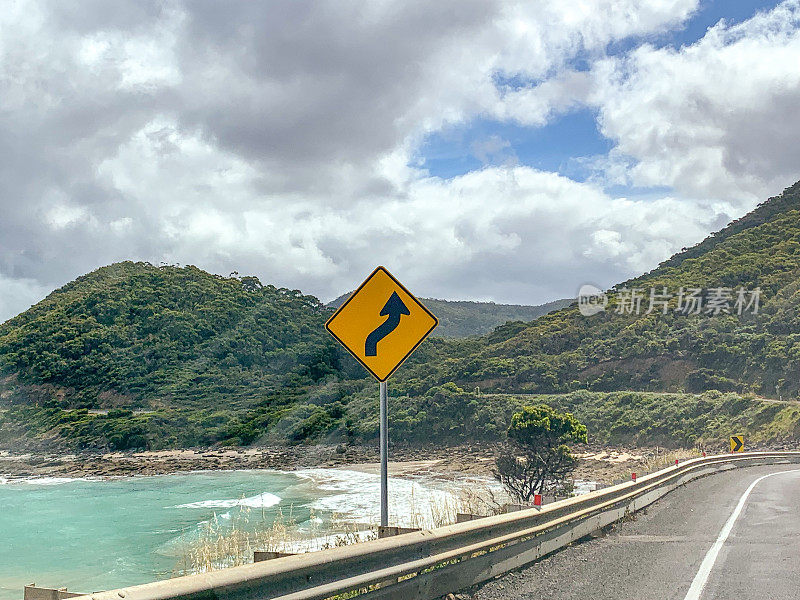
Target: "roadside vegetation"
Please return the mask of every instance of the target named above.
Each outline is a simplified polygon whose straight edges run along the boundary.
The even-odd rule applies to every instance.
[[[284,554],[301,553],[351,545],[377,538],[378,523],[354,523],[335,513],[322,515],[313,512],[304,520],[302,529],[291,509],[265,512],[243,507],[226,513],[224,517],[217,515],[200,525],[196,531],[187,531],[172,549],[176,559],[173,576],[213,571],[218,569],[252,563],[255,551],[275,552]],[[408,511],[408,520],[397,524],[404,527],[431,529],[456,523],[457,513],[485,516],[500,514],[508,500],[505,494],[479,484],[469,488],[458,489],[454,494],[445,496],[430,496],[421,501],[412,496]]]
[[[637,392],[602,392],[578,391],[560,395],[485,394],[465,391],[451,384],[437,388],[420,397],[390,396],[391,432],[393,443],[453,445],[476,441],[502,443],[512,415],[526,405],[545,403],[558,410],[570,412],[589,429],[589,443],[622,446],[660,446],[674,449],[701,446],[711,451],[723,451],[732,432],[746,433],[749,445],[790,441],[800,438],[800,404],[793,401],[778,402],[749,395],[713,391],[700,394]],[[158,449],[200,446],[299,443],[361,443],[374,441],[378,432],[378,417],[373,386],[352,393],[330,396],[305,396],[301,402],[287,397],[250,410],[202,409],[160,409],[142,414],[118,409],[101,415],[87,410],[23,405],[15,405],[0,412],[0,439],[6,447],[34,449],[45,445],[97,450]]]
[[[242,508],[223,518],[217,515],[199,526],[197,531],[185,534],[186,538],[179,541],[173,550],[176,555],[176,564],[172,574],[176,576],[213,571],[229,567],[252,563],[256,551],[288,554],[320,550],[353,544],[377,538],[377,527],[360,527],[356,524],[342,519],[336,514],[330,516],[324,528],[321,520],[312,512],[308,520],[310,527],[301,531],[290,507],[286,514],[281,509],[275,514],[266,514],[247,508]]]
[[[567,479],[577,465],[577,460],[572,454],[568,443],[587,443],[587,429],[569,413],[561,413],[544,404],[534,406],[524,406],[521,411],[514,413],[507,433],[508,441],[506,446],[496,459],[495,475],[512,497],[521,503],[531,503],[536,495],[548,493],[555,495],[569,492]]]

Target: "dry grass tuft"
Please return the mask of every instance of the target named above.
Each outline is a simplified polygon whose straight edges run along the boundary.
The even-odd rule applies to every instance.
[[[653,472],[674,465],[676,459],[682,461],[701,456],[701,451],[697,448],[689,450],[686,449],[672,450],[656,447],[655,451],[646,453],[643,457],[642,463],[646,472]]]
[[[268,519],[262,510],[261,518],[254,518],[250,507],[243,507],[227,520],[215,514],[213,518],[201,525],[196,537],[185,542],[179,550],[179,559],[174,572],[176,576],[181,575],[206,572],[252,562],[254,550],[285,551],[292,539],[292,532],[296,524],[291,511],[286,516],[280,508],[275,519]]]
[[[173,570],[174,576],[206,572],[253,562],[253,551],[306,552],[350,545],[377,538],[377,524],[354,524],[337,514],[329,515],[326,524],[312,512],[305,529],[300,529],[291,508],[286,514],[280,507],[274,517],[262,510],[260,515],[255,515],[250,507],[242,507],[227,519],[216,515],[201,526],[196,536],[186,541],[178,549],[177,565]],[[455,523],[458,512],[480,515],[499,514],[506,499],[487,486],[476,485],[458,490],[457,495],[430,497],[420,504],[412,492],[410,509],[410,522],[403,525],[422,529],[431,529]]]

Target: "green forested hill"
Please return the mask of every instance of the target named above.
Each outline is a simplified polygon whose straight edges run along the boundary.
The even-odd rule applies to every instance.
[[[649,273],[612,288],[607,310],[591,317],[581,316],[576,305],[547,315],[529,324],[510,324],[493,331],[482,345],[457,355],[441,344],[430,357],[438,368],[421,367],[404,375],[412,393],[447,381],[484,390],[551,393],[582,389],[605,391],[626,389],[701,391],[707,389],[756,392],[764,395],[797,397],[800,384],[800,183],[795,185],[696,246],[674,256]],[[671,300],[666,315],[659,304],[651,314],[646,314],[651,287],[660,292],[665,288],[676,297],[680,288],[702,288],[706,303],[715,288],[731,289],[730,314],[684,314],[675,310],[677,297]],[[762,290],[759,312],[745,311],[739,316],[734,306],[737,288]],[[636,288],[642,290],[642,314],[616,314],[624,293]]]
[[[0,443],[30,434],[71,438],[79,445],[109,444],[118,448],[160,445],[195,445],[223,440],[235,422],[235,414],[266,401],[285,413],[285,406],[301,407],[309,392],[333,378],[343,381],[363,379],[363,373],[325,331],[322,324],[330,313],[316,298],[295,291],[263,285],[254,277],[228,278],[212,275],[194,267],[157,267],[144,263],[125,262],[98,269],[60,288],[32,308],[0,326],[0,412]],[[305,410],[312,423],[297,426],[315,434],[314,409]]]
[[[468,439],[500,439],[509,413],[522,403],[541,400],[572,411],[588,425],[592,440],[619,443],[687,444],[718,439],[734,428],[755,440],[798,439],[800,429],[800,183],[697,245],[680,252],[649,273],[613,287],[606,311],[586,318],[572,305],[529,322],[509,321],[483,337],[434,338],[422,344],[389,383],[393,440],[446,443]],[[303,293],[263,285],[253,277],[224,278],[190,267],[163,267],[126,262],[99,269],[61,288],[24,313],[0,326],[0,447],[50,444],[80,448],[159,448],[175,446],[372,439],[378,424],[375,382],[329,337],[322,326],[331,310]],[[707,302],[713,288],[739,289],[762,289],[759,313],[682,314],[672,297],[666,311],[646,312],[650,287],[676,294],[680,288],[701,288]],[[625,295],[638,288],[643,294],[641,314],[617,313]]]
[[[476,335],[484,335],[509,321],[519,321],[528,322],[548,313],[565,307],[572,303],[575,299],[562,299],[539,305],[519,305],[497,304],[493,302],[455,301],[426,298],[420,298],[423,304],[437,316],[440,323],[431,335],[435,337],[461,338]],[[347,293],[330,302],[327,306],[338,309],[351,294]]]
[[[96,403],[95,393],[123,404],[191,404],[222,396],[231,406],[271,391],[318,380],[331,373],[341,374],[341,353],[321,327],[329,312],[315,298],[290,290],[264,286],[255,277],[228,278],[212,275],[194,267],[156,267],[148,264],[125,262],[101,268],[62,287],[29,310],[0,326],[0,368],[7,374],[14,374],[20,382],[52,384],[74,391],[89,404]]]

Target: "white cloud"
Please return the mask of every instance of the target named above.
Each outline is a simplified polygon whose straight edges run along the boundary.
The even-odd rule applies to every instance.
[[[221,153],[195,136],[178,135],[173,125],[161,121],[148,125],[99,169],[110,185],[126,194],[128,209],[149,214],[159,229],[150,233],[155,240],[170,240],[160,255],[170,262],[196,262],[223,274],[232,270],[258,273],[263,279],[307,287],[328,298],[353,287],[374,264],[385,264],[426,295],[466,297],[522,302],[570,295],[582,280],[614,282],[650,267],[678,247],[700,239],[719,216],[719,211],[671,198],[638,200],[611,197],[591,185],[526,167],[492,166],[449,180],[434,177],[405,179],[406,170],[392,184],[400,193],[370,195],[342,205],[308,193],[288,201],[285,195],[260,194],[261,174],[232,156]],[[166,140],[177,149],[165,154],[156,150]],[[503,143],[497,142],[491,148],[502,151]]]
[[[63,204],[57,204],[52,206],[47,212],[47,219],[50,225],[55,229],[63,229],[78,223],[87,216],[87,211],[85,207],[77,206],[71,206]]]
[[[514,165],[518,163],[518,159],[509,141],[501,138],[499,135],[493,134],[483,139],[474,141],[471,145],[470,149],[475,157],[484,165],[493,164],[503,164],[509,166]]]
[[[733,27],[720,21],[697,43],[676,49],[643,45],[625,57],[605,59],[596,65],[593,73],[597,89],[592,101],[600,108],[601,132],[617,142],[614,152],[619,162],[633,158],[637,163],[625,172],[629,181],[641,186],[670,186],[679,192],[698,198],[737,198],[750,204],[793,183],[798,178],[800,119],[800,1],[791,0]]]
[[[756,90],[760,84],[773,104],[794,103],[794,80],[783,65],[770,65],[730,92],[713,93],[703,81],[720,61],[741,61],[755,69],[756,61],[739,56],[751,51],[788,60],[795,50],[792,18],[782,26],[774,14],[736,29],[720,26],[698,45],[672,52],[643,46],[625,59],[602,59],[608,43],[631,36],[656,34],[681,25],[697,7],[697,0],[508,3],[462,0],[452,3],[288,3],[88,2],[76,9],[59,2],[30,2],[13,15],[0,16],[0,181],[0,276],[19,284],[0,294],[0,320],[37,294],[101,264],[126,259],[192,263],[225,275],[234,270],[330,298],[350,288],[377,263],[384,263],[423,295],[532,303],[572,294],[583,281],[611,284],[651,267],[681,246],[696,241],[739,209],[716,200],[729,191],[753,193],[784,179],[795,156],[788,143],[795,115],[771,152],[759,157],[747,143],[761,144],[761,133],[748,130],[770,116]],[[409,165],[421,141],[431,132],[478,117],[538,126],[586,102],[599,106],[605,133],[619,142],[614,155],[596,160],[617,169],[613,176],[648,185],[670,185],[682,192],[654,198],[614,198],[603,187],[516,165],[504,140],[487,137],[472,149],[488,166],[452,180],[441,180]],[[568,64],[578,55],[596,64],[590,73],[572,71]],[[746,78],[737,66],[725,66],[724,87]],[[718,103],[729,97],[737,118],[730,118]],[[498,77],[523,84],[497,87]],[[696,103],[675,100],[680,93]],[[659,73],[676,86],[659,82]]]
[[[526,87],[506,93],[495,109],[495,116],[500,119],[514,121],[526,126],[541,126],[546,124],[556,115],[567,112],[588,102],[593,90],[593,82],[590,72],[566,71],[533,87]]]

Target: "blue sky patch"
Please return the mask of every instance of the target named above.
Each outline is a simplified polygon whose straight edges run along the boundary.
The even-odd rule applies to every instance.
[[[704,36],[709,28],[717,24],[723,18],[729,26],[748,20],[758,12],[765,12],[771,10],[781,2],[774,0],[767,1],[737,0],[704,0],[700,5],[699,10],[687,23],[684,29],[670,32],[667,37],[669,41],[665,45],[671,45],[677,48],[683,45],[693,44]]]
[[[508,165],[522,165],[567,176],[577,181],[585,181],[592,173],[585,159],[606,155],[614,145],[612,141],[602,136],[597,128],[595,110],[583,108],[556,117],[549,123],[540,127],[531,127],[485,119],[475,119],[463,124],[447,127],[430,135],[418,150],[416,164],[425,169],[433,176],[449,179],[487,166]],[[658,47],[679,47],[695,43],[705,35],[708,29],[723,19],[730,25],[745,21],[758,12],[773,9],[779,1],[709,0],[703,2],[693,17],[682,28],[652,37],[632,37],[610,44],[606,49],[607,55],[623,55],[645,42]],[[494,84],[502,91],[517,90],[539,84],[541,80],[528,79],[520,75],[498,74],[494,77]],[[563,69],[588,70],[591,65],[591,58],[582,50],[567,62]],[[616,192],[635,193],[635,189],[619,188]]]
[[[565,115],[544,127],[525,127],[511,123],[503,123],[482,119],[474,120],[464,126],[446,128],[429,136],[420,149],[421,167],[427,169],[431,175],[446,178],[451,178],[485,166],[519,164],[546,171],[563,172],[571,160],[577,157],[605,154],[612,148],[612,142],[601,135],[597,129],[595,112],[589,109],[580,109]]]

